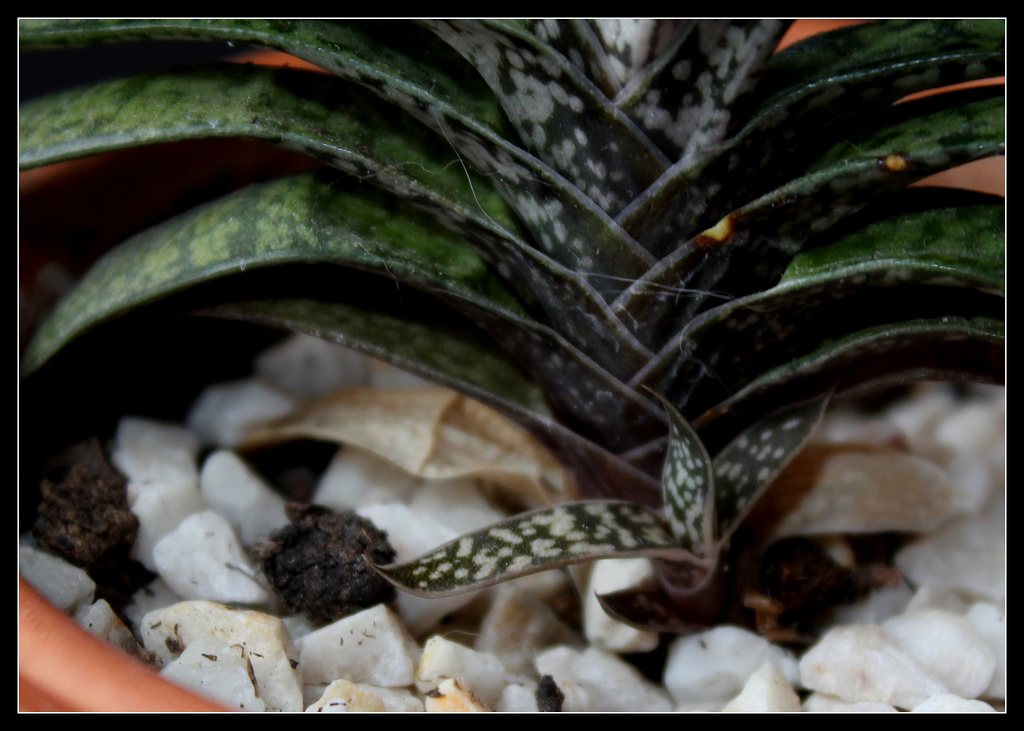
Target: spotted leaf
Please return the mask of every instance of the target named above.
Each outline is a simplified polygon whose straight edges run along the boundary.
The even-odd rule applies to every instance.
[[[389,580],[408,592],[423,596],[444,596],[481,588],[519,576],[597,559],[630,556],[661,557],[684,561],[688,556],[655,513],[638,505],[621,502],[586,501],[559,505],[524,513],[474,533],[468,534],[408,562],[377,567],[378,571]]]
[[[712,533],[714,514],[715,486],[711,459],[694,429],[668,400],[660,397],[669,418],[670,428],[669,443],[662,474],[662,482],[665,516],[673,533],[683,546],[697,555],[707,557],[712,554],[715,537]]]
[[[818,398],[783,408],[765,417],[746,430],[715,456],[714,464],[717,534],[722,542],[728,537],[767,487],[806,443],[822,419],[830,393]]]

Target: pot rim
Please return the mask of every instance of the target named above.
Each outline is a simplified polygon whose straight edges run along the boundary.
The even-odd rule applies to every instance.
[[[18,666],[19,670],[18,707],[20,712],[78,711],[83,712],[166,712],[170,711],[209,712],[229,710],[160,677],[151,667],[129,656],[90,633],[52,605],[19,574]]]

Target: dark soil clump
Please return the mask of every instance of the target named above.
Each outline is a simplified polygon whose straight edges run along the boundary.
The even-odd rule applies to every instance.
[[[391,603],[395,596],[395,589],[373,569],[370,563],[387,564],[395,561],[395,552],[386,535],[371,523],[352,512],[336,513],[324,507],[291,503],[288,507],[289,525],[271,534],[269,541],[256,547],[253,553],[261,560],[264,574],[289,609],[302,614],[317,624],[326,624],[379,603]]]
[[[152,579],[152,574],[128,556],[137,536],[139,524],[128,503],[126,478],[109,465],[96,437],[61,451],[48,462],[40,488],[42,499],[33,533],[41,548],[86,570],[97,584],[97,594],[116,608],[122,607],[132,593]]]

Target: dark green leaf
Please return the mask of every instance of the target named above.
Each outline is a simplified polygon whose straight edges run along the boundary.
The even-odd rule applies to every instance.
[[[578,503],[566,503],[521,514],[477,532],[465,535],[407,563],[376,567],[383,576],[405,590],[421,596],[444,596],[481,588],[516,577],[549,569],[604,558],[631,556],[670,557],[678,560],[685,559],[686,554],[662,526],[658,517],[649,510],[630,503],[593,501]]]
[[[788,406],[764,417],[737,437],[715,456],[714,463],[716,535],[720,541],[726,541],[765,490],[810,438],[822,419],[829,399],[827,395],[813,400]]]
[[[426,21],[427,25],[475,66],[496,95],[527,149],[568,179],[602,210],[613,216],[656,179],[667,167],[668,161],[582,73],[551,47],[513,23],[501,21]],[[616,150],[617,166],[609,166],[608,149]]]
[[[665,505],[665,517],[674,535],[683,547],[698,556],[709,557],[713,555],[715,539],[714,531],[715,487],[712,463],[703,444],[692,427],[668,400],[661,399],[669,418],[670,427],[669,442],[662,475],[662,486]]]
[[[659,146],[675,162],[717,145],[731,129],[746,122],[749,110],[745,108],[767,62],[789,24],[782,20],[710,20],[688,26],[689,32],[679,34],[671,45],[617,97],[616,102]]]
[[[921,20],[880,22],[843,29],[806,41],[829,57],[824,61],[816,53],[802,55],[805,44],[798,44],[774,57],[757,93],[765,100],[742,131],[696,160],[681,161],[617,217],[624,229],[660,258],[729,214],[802,172],[812,160],[835,141],[828,138],[829,124],[845,115],[862,114],[881,109],[914,92],[1004,74],[1005,26],[1003,21],[947,21]],[[772,72],[772,67],[789,63],[800,71]]]
[[[887,114],[879,129],[869,129],[859,141],[841,144],[812,171],[730,214],[715,226],[684,245],[633,285],[613,304],[614,310],[633,313],[643,329],[636,332],[645,343],[663,342],[667,334],[676,331],[711,302],[715,289],[740,295],[757,290],[776,280],[789,261],[812,238],[858,211],[874,197],[951,166],[1002,153],[1004,146],[1004,100],[986,90],[970,90],[968,103],[959,95],[946,95],[896,107],[897,123],[891,124]],[[678,303],[671,295],[673,290],[697,293]],[[918,117],[917,111],[929,112]]]

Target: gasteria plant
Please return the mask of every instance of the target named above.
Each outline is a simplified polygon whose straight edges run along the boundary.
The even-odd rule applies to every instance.
[[[20,108],[22,169],[128,147],[205,138],[245,137],[305,153],[327,166],[244,188],[142,232],[101,258],[40,327],[24,353],[23,372],[32,375],[88,330],[157,301],[182,312],[276,326],[345,343],[463,392],[503,412],[543,442],[573,474],[581,500],[535,509],[381,573],[407,591],[428,595],[458,592],[557,566],[617,555],[655,558],[658,583],[605,600],[610,612],[642,626],[673,630],[720,617],[729,592],[730,539],[768,485],[809,439],[829,401],[919,379],[1003,380],[1004,208],[1002,198],[964,191],[906,187],[932,173],[1004,151],[1004,92],[999,84],[906,99],[917,92],[1004,74],[1005,25],[1001,20],[877,21],[822,34],[774,53],[789,23],[779,20],[511,21],[23,20],[21,49],[147,39],[221,40],[285,51],[329,73],[228,64],[145,74],[31,101]]]

